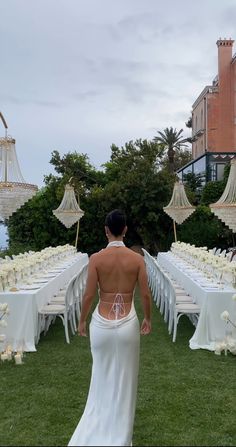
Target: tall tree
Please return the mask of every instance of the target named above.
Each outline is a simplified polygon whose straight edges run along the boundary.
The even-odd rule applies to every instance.
[[[111,158],[109,162],[105,164],[105,173],[109,180],[104,190],[104,203],[111,209],[117,207],[121,207],[126,211],[128,218],[128,230],[126,240],[127,246],[140,245],[145,247],[152,253],[157,253],[160,248],[166,249],[168,242],[169,228],[171,224],[165,217],[163,210],[163,206],[167,203],[173,187],[174,177],[161,170],[161,165],[163,150],[160,144],[152,141],[140,140],[130,141],[120,148],[114,145],[111,148]]]
[[[165,128],[164,131],[158,131],[158,136],[154,137],[153,141],[162,145],[164,149],[167,149],[167,153],[169,164],[169,169],[171,173],[174,173],[175,166],[174,165],[175,149],[180,149],[187,146],[186,141],[187,143],[187,139],[182,137],[183,128],[177,132],[176,127],[174,130],[171,126],[170,128]]]

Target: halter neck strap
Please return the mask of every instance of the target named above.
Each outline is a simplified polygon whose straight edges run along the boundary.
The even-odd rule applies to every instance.
[[[112,246],[117,247],[123,246],[124,248],[125,246],[125,245],[123,241],[111,241],[113,242],[109,242],[107,245],[107,249],[109,247],[114,247]]]

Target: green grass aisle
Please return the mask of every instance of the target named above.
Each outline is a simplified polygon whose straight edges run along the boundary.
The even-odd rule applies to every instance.
[[[175,345],[168,334],[166,325],[157,308],[153,304],[153,331],[151,335],[141,338],[141,351],[139,385],[133,442],[133,446],[236,446],[235,409],[236,405],[235,378],[236,358],[231,355],[218,357],[213,353],[203,350],[191,351],[187,343],[193,333],[193,327],[187,318],[183,317],[178,326],[177,340]],[[89,385],[91,369],[91,359],[88,339],[73,336],[70,346],[65,343],[63,325],[59,319],[50,329],[46,337],[42,336],[36,353],[26,353],[23,366],[17,366],[13,363],[1,363],[0,368],[1,398],[0,403],[0,446],[66,446],[84,409]],[[136,308],[141,320],[140,301],[136,296]]]

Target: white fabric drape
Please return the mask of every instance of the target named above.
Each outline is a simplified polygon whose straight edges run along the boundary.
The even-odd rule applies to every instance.
[[[118,320],[108,320],[100,315],[97,307],[93,313],[90,325],[90,341],[93,360],[92,374],[88,396],[84,412],[68,445],[71,446],[128,446],[132,445],[133,426],[135,413],[138,378],[139,362],[140,331],[139,323],[133,303],[131,309],[128,315]]]

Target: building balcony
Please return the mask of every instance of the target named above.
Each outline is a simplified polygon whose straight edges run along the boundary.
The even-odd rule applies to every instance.
[[[205,129],[199,129],[199,130],[195,132],[192,136],[192,142],[198,141],[196,140],[203,135],[205,131]]]

